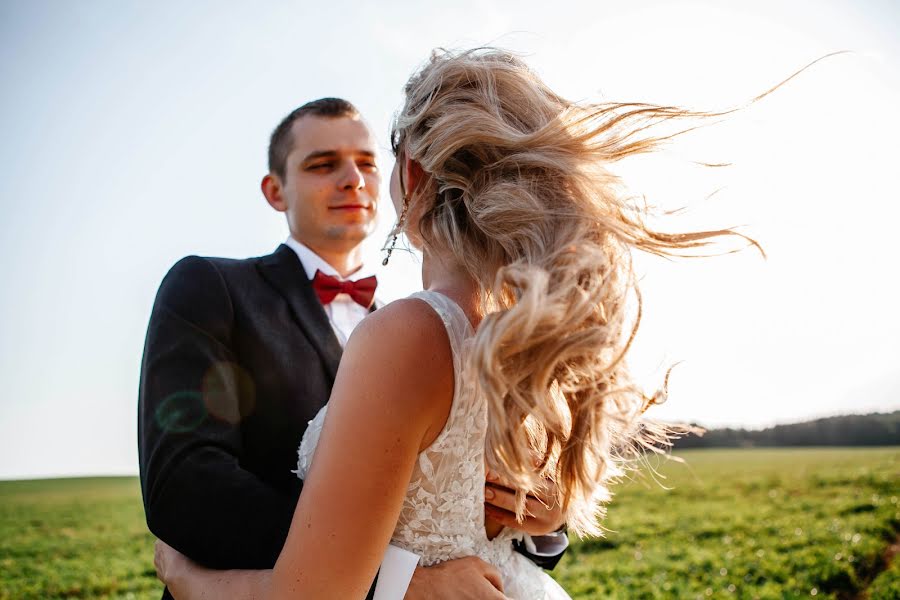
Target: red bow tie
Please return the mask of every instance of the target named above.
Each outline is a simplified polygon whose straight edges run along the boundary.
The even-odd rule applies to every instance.
[[[313,288],[322,304],[330,304],[339,293],[346,293],[357,303],[365,308],[370,308],[374,299],[374,295],[377,285],[377,278],[372,276],[355,281],[343,280],[327,275],[317,270],[312,282]]]

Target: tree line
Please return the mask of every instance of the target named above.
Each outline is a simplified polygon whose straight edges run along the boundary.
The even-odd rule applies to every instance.
[[[847,415],[824,418],[798,423],[779,425],[760,430],[753,430],[728,428],[707,430],[702,436],[694,434],[683,437],[675,442],[675,448],[740,447],[819,446],[877,446],[900,445],[900,410],[889,413],[876,413],[861,415]]]

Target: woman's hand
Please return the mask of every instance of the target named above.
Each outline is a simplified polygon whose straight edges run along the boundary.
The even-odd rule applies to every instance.
[[[240,599],[247,598],[273,598],[271,587],[272,570],[215,570],[204,567],[193,561],[161,540],[156,540],[154,556],[154,564],[158,577],[166,586],[173,597],[179,600],[202,600],[224,598]]]
[[[192,569],[196,568],[196,565],[188,558],[161,540],[157,540],[155,545],[154,558],[154,565],[157,573],[157,577],[168,587],[173,596],[177,596],[175,592],[185,580]]]

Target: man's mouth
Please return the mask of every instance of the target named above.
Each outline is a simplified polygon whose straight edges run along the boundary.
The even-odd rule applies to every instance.
[[[371,207],[365,205],[359,204],[350,204],[346,205],[343,205],[331,207],[331,210],[351,211],[360,210],[367,210]]]

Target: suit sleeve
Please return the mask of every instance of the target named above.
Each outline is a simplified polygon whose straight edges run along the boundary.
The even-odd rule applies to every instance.
[[[547,570],[553,570],[562,558],[569,546],[569,542],[566,532],[561,530],[544,536],[530,536],[526,534],[523,542],[514,541],[514,548],[519,552],[531,560],[540,567]]]
[[[141,483],[148,526],[155,535],[199,563],[214,568],[270,568],[274,563],[286,537],[296,501],[274,490],[241,466],[242,444],[239,426],[242,400],[241,381],[234,368],[235,360],[231,343],[233,309],[225,283],[215,265],[206,259],[190,256],[175,265],[162,282],[150,317],[141,370],[138,419]]]

